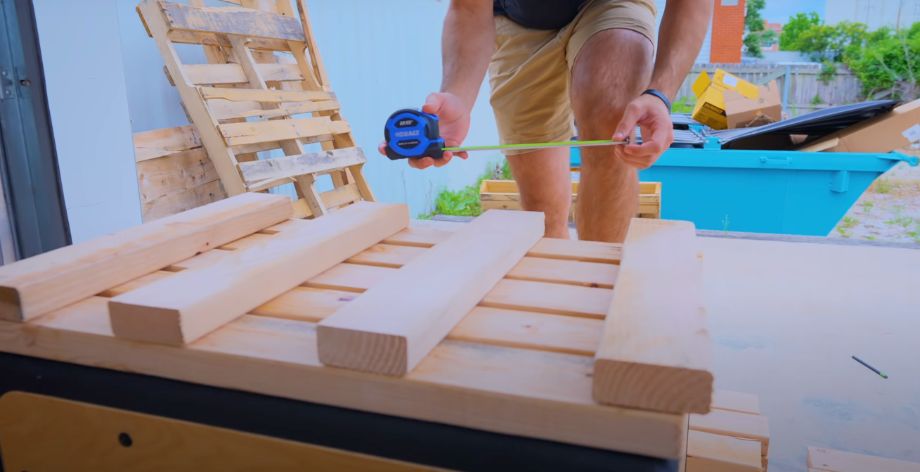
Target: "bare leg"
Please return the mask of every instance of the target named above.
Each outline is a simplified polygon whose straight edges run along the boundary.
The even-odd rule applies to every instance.
[[[545,237],[567,239],[569,235],[567,222],[571,204],[571,180],[568,149],[541,149],[507,157],[511,169],[520,191],[523,210],[545,212]]]
[[[610,139],[627,104],[646,88],[651,76],[653,47],[649,40],[640,34],[630,30],[612,28],[593,35],[581,49],[572,68],[571,97],[580,139]],[[614,156],[612,147],[582,148],[581,176],[576,214],[579,239],[614,242],[623,242],[630,220],[638,212],[638,179],[636,169],[625,164]]]

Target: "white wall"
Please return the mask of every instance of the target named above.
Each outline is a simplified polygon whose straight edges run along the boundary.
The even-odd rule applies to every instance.
[[[908,28],[915,22],[920,21],[920,0],[827,0],[825,11],[825,23],[830,24],[836,24],[843,21],[866,23],[871,31],[883,26]]]
[[[73,239],[77,242],[141,223],[124,73],[115,4],[126,0],[71,1],[67,0],[34,0],[36,21],[41,50],[52,125],[60,169],[65,203]]]

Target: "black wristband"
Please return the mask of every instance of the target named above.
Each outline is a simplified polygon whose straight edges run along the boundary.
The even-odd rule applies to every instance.
[[[670,113],[672,107],[671,102],[666,95],[662,92],[656,89],[648,89],[643,91],[641,95],[651,95],[656,97],[660,99],[664,103]]]

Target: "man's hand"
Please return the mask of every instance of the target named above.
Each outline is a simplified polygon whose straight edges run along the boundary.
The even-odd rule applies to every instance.
[[[669,111],[660,99],[651,95],[640,95],[627,106],[613,136],[613,140],[625,140],[628,136],[631,140],[634,129],[637,125],[641,128],[642,145],[633,143],[627,145],[614,147],[614,153],[616,157],[621,158],[628,164],[641,169],[645,169],[651,166],[658,158],[673,142],[673,126]]]
[[[440,135],[445,141],[444,147],[460,146],[468,133],[470,125],[470,112],[459,97],[452,93],[433,93],[428,96],[422,110],[423,112],[437,115],[439,119],[439,127]],[[419,169],[424,169],[431,166],[440,167],[445,165],[456,155],[464,160],[468,157],[466,152],[453,153],[445,150],[441,159],[435,159],[431,157],[425,157],[417,159],[408,159],[408,164],[412,167]],[[382,143],[377,150],[382,154],[386,154],[385,149],[386,143]]]

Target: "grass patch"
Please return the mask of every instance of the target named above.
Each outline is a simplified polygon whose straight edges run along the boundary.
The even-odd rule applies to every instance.
[[[900,226],[904,228],[907,228],[913,224],[914,222],[913,218],[906,216],[899,216],[885,221],[885,224],[891,226]]]
[[[695,105],[695,100],[688,96],[684,96],[675,101],[672,105],[672,113],[683,113],[687,114],[692,113],[693,109]]]
[[[869,215],[874,207],[874,202],[873,202],[869,200],[866,200],[861,203],[863,210],[866,215]]]
[[[872,188],[875,193],[882,194],[888,194],[893,190],[894,186],[888,179],[880,178],[873,184]]]
[[[839,223],[835,229],[842,237],[847,238],[852,237],[852,232],[849,230],[856,226],[859,222],[859,220],[851,216],[844,216],[840,223]]]
[[[479,189],[482,181],[496,179],[509,180],[513,178],[507,160],[503,160],[502,164],[489,168],[472,184],[457,190],[451,190],[445,189],[440,191],[435,198],[432,211],[418,216],[419,219],[430,219],[435,215],[468,216],[479,216],[482,212],[479,196]]]

